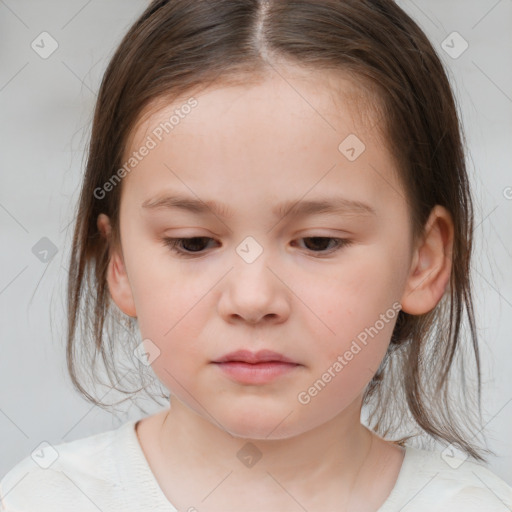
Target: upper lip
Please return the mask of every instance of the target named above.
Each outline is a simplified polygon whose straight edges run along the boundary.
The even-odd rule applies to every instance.
[[[231,352],[212,362],[221,363],[235,361],[244,362],[254,364],[264,362],[279,362],[299,364],[279,353],[269,350],[261,350],[257,352],[253,352],[249,350],[236,350],[238,351]]]

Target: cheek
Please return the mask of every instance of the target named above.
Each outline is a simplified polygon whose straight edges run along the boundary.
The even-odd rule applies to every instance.
[[[298,402],[308,407],[309,412],[318,418],[328,419],[324,414],[333,415],[347,407],[362,393],[377,371],[386,353],[399,310],[392,307],[384,310],[384,316],[380,317],[380,310],[370,311],[366,309],[357,316],[349,305],[346,310],[336,316],[337,324],[331,320],[330,325],[336,327],[336,334],[330,333],[317,337],[315,355],[311,367],[311,377],[297,395]]]
[[[362,256],[344,267],[330,273],[329,279],[310,283],[308,298],[310,307],[317,315],[309,313],[305,316],[310,332],[317,333],[315,343],[319,360],[320,372],[330,368],[337,376],[344,375],[342,379],[347,379],[344,385],[369,380],[376,371],[386,352],[400,308],[396,286],[390,284],[392,272],[389,261],[387,269],[382,261],[378,261],[374,251],[371,256]],[[306,294],[306,287],[298,292]]]
[[[152,361],[151,365],[155,374],[162,383],[177,396],[181,396],[182,390],[187,389],[192,390],[195,386],[190,381],[197,373],[197,369],[209,361],[208,353],[211,339],[204,332],[208,306],[205,301],[200,300],[195,293],[190,292],[178,295],[165,294],[162,299],[167,297],[168,301],[159,302],[159,306],[145,310],[140,318],[139,327],[144,340],[149,338],[159,349],[158,356]],[[153,300],[158,301],[159,297],[153,294]]]
[[[386,268],[382,261],[378,261],[373,257],[362,257],[337,269],[333,267],[327,276],[323,276],[319,279],[318,275],[304,283],[303,287],[297,288],[296,292],[299,297],[304,297],[303,301],[310,311],[308,317],[316,320],[317,326],[327,338],[347,339],[356,336],[367,327],[371,326],[384,314],[389,310],[400,295],[399,288],[394,282],[392,269]]]
[[[197,361],[201,353],[201,341],[204,337],[204,325],[207,320],[210,308],[209,297],[213,283],[206,279],[193,276],[189,273],[185,274],[175,270],[170,274],[168,268],[159,269],[158,264],[153,264],[152,269],[136,274],[132,280],[132,289],[135,297],[139,331],[143,339],[150,339],[160,349],[162,357],[154,365],[162,364],[174,366],[177,359],[186,360],[179,358],[180,354],[189,354]]]

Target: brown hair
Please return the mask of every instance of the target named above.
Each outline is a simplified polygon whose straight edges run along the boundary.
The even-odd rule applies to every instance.
[[[453,444],[478,460],[485,461],[479,451],[491,452],[472,443],[475,410],[481,419],[481,375],[470,282],[470,259],[472,250],[473,208],[466,169],[462,132],[449,81],[438,55],[418,25],[391,0],[214,0],[154,0],[126,33],[103,76],[94,115],[86,169],[78,206],[70,260],[67,303],[69,317],[67,347],[68,368],[73,384],[90,402],[104,406],[88,393],[77,374],[80,363],[94,371],[97,354],[101,354],[112,386],[122,392],[114,363],[114,352],[120,343],[119,325],[133,338],[135,322],[112,307],[106,279],[110,245],[98,232],[96,221],[101,212],[111,217],[113,244],[119,244],[119,206],[122,186],[115,187],[101,199],[94,193],[119,170],[129,137],[145,109],[159,101],[169,101],[212,84],[245,83],[262,76],[279,61],[315,71],[331,69],[346,73],[356,82],[379,117],[380,128],[396,163],[409,205],[414,238],[419,237],[434,205],[447,207],[454,224],[453,263],[449,290],[431,312],[416,316],[400,311],[386,356],[364,394],[363,404],[369,409],[369,426],[382,436],[395,435],[402,426],[399,420],[406,420],[429,438]],[[476,391],[465,383],[468,378],[462,357],[469,346],[474,353],[477,384]],[[458,361],[461,368],[460,396],[454,397],[450,382],[453,368]],[[464,310],[469,324],[470,345],[462,344]],[[80,345],[75,333],[81,328]],[[400,438],[401,444],[412,435]]]

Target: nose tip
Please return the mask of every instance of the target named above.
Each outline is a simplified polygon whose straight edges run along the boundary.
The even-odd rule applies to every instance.
[[[227,322],[238,322],[243,321],[249,325],[253,325],[263,322],[267,324],[281,322],[290,314],[290,301],[289,290],[285,283],[269,265],[268,255],[254,237],[246,237],[238,246],[236,258],[237,262],[233,266],[229,275],[225,277],[219,290],[217,305],[217,311]],[[279,268],[279,264],[277,260],[270,264]],[[248,254],[251,258],[247,259]]]

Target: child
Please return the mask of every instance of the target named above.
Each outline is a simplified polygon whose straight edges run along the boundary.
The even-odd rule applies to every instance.
[[[1,481],[3,511],[309,511],[506,511],[512,507],[512,488],[482,465],[485,460],[474,439],[479,432],[470,407],[480,399],[463,379],[454,396],[452,372],[467,347],[460,327],[466,310],[479,383],[479,361],[469,276],[473,215],[460,128],[451,89],[439,57],[419,27],[391,0],[154,0],[129,31],[107,68],[99,93],[73,241],[69,279],[68,363],[74,385],[95,404],[78,377],[78,343],[94,346],[106,363],[121,339],[113,327],[127,319],[136,340],[129,347],[151,368],[170,393],[168,406],[159,413],[94,436],[47,448],[17,464]],[[419,433],[446,446],[444,451],[420,449],[405,441]],[[368,412],[368,427],[360,419],[363,404]]]

